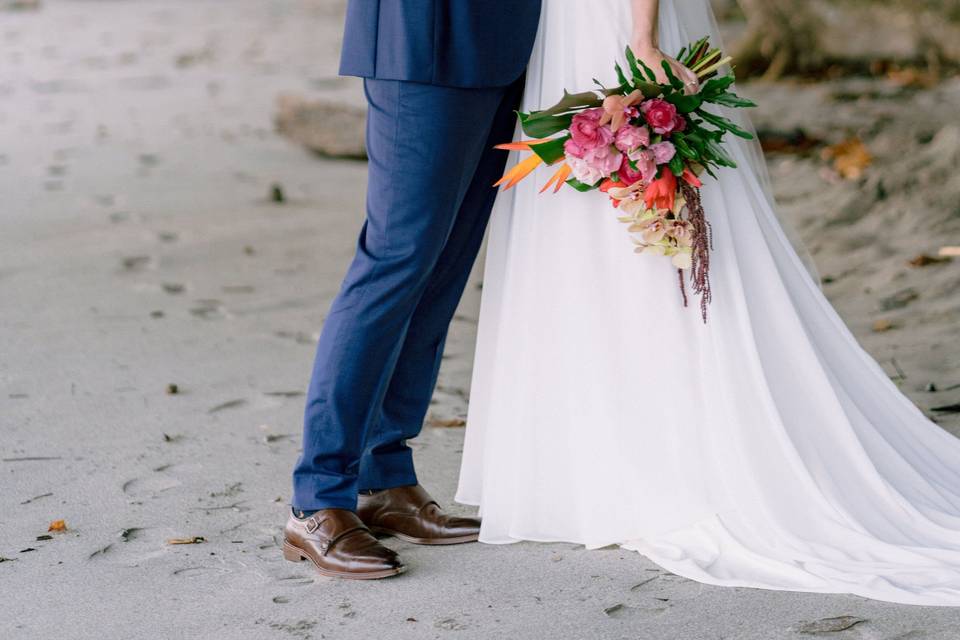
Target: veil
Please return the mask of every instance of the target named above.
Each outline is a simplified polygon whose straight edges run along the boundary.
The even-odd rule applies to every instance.
[[[725,142],[741,165],[741,169],[748,168],[753,171],[767,206],[757,207],[757,216],[771,214],[814,282],[820,288],[820,278],[812,257],[792,225],[785,219],[774,198],[768,169],[756,131],[745,109],[718,108],[723,115],[754,135],[754,141],[728,136]],[[661,8],[661,30],[669,41],[678,40],[684,42],[709,35],[713,45],[726,52],[710,1],[706,0],[662,0],[663,5],[672,5],[672,11]],[[667,54],[675,55],[675,51],[666,50]]]

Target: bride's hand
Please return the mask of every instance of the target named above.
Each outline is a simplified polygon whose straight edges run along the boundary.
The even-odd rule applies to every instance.
[[[636,57],[654,71],[659,83],[668,83],[668,78],[661,64],[666,60],[674,75],[684,83],[685,93],[689,95],[699,92],[699,81],[695,73],[674,58],[665,54],[659,48],[639,47],[634,46],[632,49]]]

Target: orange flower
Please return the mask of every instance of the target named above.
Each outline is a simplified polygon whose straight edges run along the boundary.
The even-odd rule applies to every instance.
[[[702,183],[699,179],[689,168],[685,168],[682,176],[685,182],[686,182],[692,186],[698,188],[702,186]]]
[[[539,192],[543,193],[553,185],[554,185],[554,193],[556,193],[560,190],[571,173],[572,169],[569,164],[564,163],[560,168],[550,179]]]
[[[534,154],[515,165],[505,173],[503,177],[492,186],[496,187],[505,183],[504,190],[508,190],[513,187],[540,165],[542,161],[538,155]]]
[[[645,191],[644,198],[646,204],[649,209],[665,209],[672,210],[675,204],[677,189],[677,182],[675,177],[671,171],[664,169],[660,178],[656,179],[648,185]]]

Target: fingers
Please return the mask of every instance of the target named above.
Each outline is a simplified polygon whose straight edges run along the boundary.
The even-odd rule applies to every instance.
[[[680,69],[678,77],[684,82],[684,90],[687,95],[691,95],[699,92],[700,86],[699,80],[695,73],[685,66],[679,65]]]

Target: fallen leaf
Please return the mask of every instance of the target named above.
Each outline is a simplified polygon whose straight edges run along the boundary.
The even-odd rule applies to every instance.
[[[928,88],[934,86],[937,82],[937,74],[914,67],[908,67],[904,68],[893,68],[887,71],[887,79],[892,83],[900,87],[921,88]]]
[[[53,536],[49,535],[50,534],[46,534],[44,535],[40,535],[36,537],[37,542],[38,541],[48,541],[53,539]]]
[[[180,545],[199,544],[205,542],[205,538],[201,536],[196,536],[188,538],[179,538],[169,539],[165,542],[169,545]]]
[[[48,528],[48,532],[62,532],[67,530],[67,526],[65,520],[62,519],[51,522]]]
[[[0,556],[0,563],[16,561],[16,559],[12,558],[8,558],[6,557]]]
[[[826,148],[823,152],[823,160],[832,160],[833,169],[842,177],[849,180],[859,179],[863,174],[866,168],[872,164],[873,156],[860,138],[853,137]]]
[[[872,328],[874,332],[881,333],[889,331],[897,327],[897,325],[891,321],[887,319],[879,319],[873,323]]]
[[[166,393],[170,395],[175,395],[179,393],[179,388],[177,384],[173,383],[169,383],[166,388]]]
[[[457,428],[466,426],[466,421],[460,418],[445,419],[433,418],[428,419],[428,425],[432,427],[445,428]]]
[[[618,603],[611,606],[607,607],[603,609],[603,613],[608,616],[610,616],[624,608],[624,606],[622,603]]]
[[[908,265],[917,268],[919,268],[935,264],[947,263],[951,261],[951,257],[947,256],[940,256],[936,257],[925,254],[921,254],[908,261]]]

